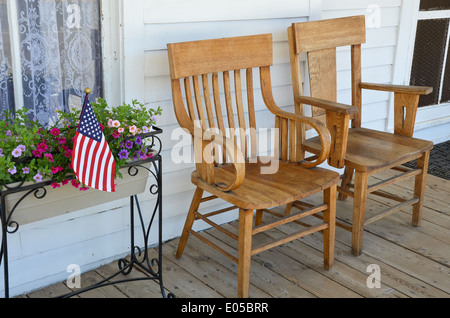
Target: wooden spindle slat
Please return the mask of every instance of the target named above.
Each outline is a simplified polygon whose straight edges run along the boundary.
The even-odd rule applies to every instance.
[[[243,104],[242,90],[241,75],[240,70],[235,70],[234,72],[235,94],[238,119],[240,142],[241,151],[243,152],[245,158],[247,156],[247,148],[246,131],[245,118]]]
[[[257,142],[256,127],[255,108],[254,104],[253,85],[253,73],[251,68],[246,70],[247,97],[248,107],[248,112],[250,131],[250,148],[251,146],[250,155],[251,157],[255,157],[257,154]]]
[[[198,78],[198,76],[193,76],[193,79],[194,93],[197,109],[198,117],[199,115],[199,120],[201,121],[201,125],[202,129],[206,130],[206,121],[203,108],[203,104],[201,99],[200,86]]]

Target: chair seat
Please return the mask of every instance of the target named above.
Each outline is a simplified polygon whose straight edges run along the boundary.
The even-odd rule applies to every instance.
[[[269,157],[260,157],[257,163],[246,162],[245,167],[245,178],[242,184],[238,189],[231,191],[223,192],[212,186],[199,178],[197,171],[193,171],[191,179],[194,184],[208,192],[233,204],[240,208],[255,210],[269,208],[286,204],[306,197],[310,195],[321,191],[335,184],[337,184],[340,178],[339,173],[321,168],[306,169],[297,164],[279,161],[279,166],[277,171],[272,174],[261,174],[262,169],[267,169],[268,165],[260,162],[268,162]],[[223,183],[230,184],[234,174],[234,170],[233,166],[229,164],[215,166],[215,182],[218,184]]]
[[[347,149],[345,160],[345,165],[351,168],[361,171],[372,171],[377,169],[400,164],[419,158],[423,152],[433,149],[433,143],[425,140],[397,135],[390,133],[372,130],[364,128],[353,128],[349,130]],[[314,137],[305,141],[304,145],[306,150],[313,153],[320,153],[320,141],[318,137]]]

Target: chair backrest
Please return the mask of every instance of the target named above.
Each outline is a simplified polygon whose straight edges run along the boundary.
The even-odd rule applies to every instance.
[[[213,131],[218,129],[222,135],[232,134],[245,157],[257,155],[257,142],[253,78],[253,68],[262,67],[269,67],[273,64],[272,49],[272,34],[259,35],[176,43],[168,44],[168,50],[172,88],[175,111],[180,126],[187,129],[193,134],[194,126],[198,125],[204,130],[210,129]],[[248,128],[250,132],[249,145],[245,133]],[[246,103],[243,101],[246,94]],[[224,154],[223,161],[226,159]],[[245,73],[245,79],[242,78]]]
[[[336,102],[337,94],[336,48],[343,46],[351,46],[352,88],[352,105],[358,107],[359,112],[353,116],[352,127],[360,127],[361,123],[361,91],[359,85],[361,81],[361,44],[365,42],[366,38],[365,33],[365,16],[354,16],[342,18],[300,23],[294,23],[288,28],[294,96],[303,95],[303,89],[301,77],[300,54],[307,53],[307,58],[309,73],[309,77],[310,93],[312,97],[320,98]],[[325,110],[316,107],[312,107],[312,116],[320,116],[324,119]],[[303,105],[296,103],[295,107],[297,113],[303,114]]]

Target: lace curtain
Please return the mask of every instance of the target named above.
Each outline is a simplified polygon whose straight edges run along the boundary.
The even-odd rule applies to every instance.
[[[31,110],[30,116],[44,124],[48,124],[54,121],[57,110],[70,111],[71,106],[81,107],[81,98],[84,94],[84,89],[89,86],[93,92],[91,98],[102,96],[102,67],[100,25],[100,9],[99,0],[11,0],[16,1],[20,57],[16,54],[13,58],[20,58],[22,83],[24,106]],[[4,98],[1,94],[2,100],[2,109],[12,109],[23,105],[12,105],[10,98],[7,103],[3,103]],[[4,80],[4,72],[1,68],[1,88],[8,86],[8,97],[13,88],[2,83],[8,81],[11,76]],[[5,45],[0,43],[1,57],[7,51]],[[0,21],[2,26],[8,22],[2,13]],[[19,76],[15,72],[12,76]]]

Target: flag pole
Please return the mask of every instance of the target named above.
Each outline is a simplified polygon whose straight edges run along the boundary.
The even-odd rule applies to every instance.
[[[88,86],[85,90],[86,96],[85,94],[85,99],[83,105],[82,111],[80,117],[81,118],[84,112],[88,99],[88,95],[91,94],[92,91],[91,90]]]

